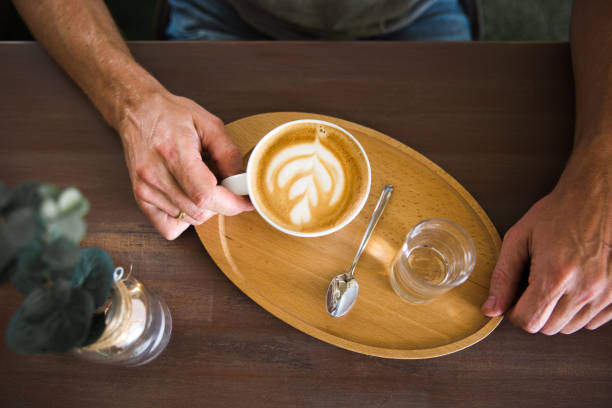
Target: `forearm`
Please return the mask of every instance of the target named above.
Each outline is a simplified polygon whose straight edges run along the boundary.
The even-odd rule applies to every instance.
[[[595,162],[600,162],[609,169],[612,160],[612,30],[610,24],[612,20],[612,3],[608,0],[575,0],[573,8],[571,26],[571,50],[576,94],[575,154],[584,154],[592,157]]]
[[[122,122],[131,110],[147,95],[162,89],[161,85],[134,60],[116,27],[103,1],[99,0],[14,0],[15,6],[35,37],[44,48],[87,94],[110,125],[119,130]]]

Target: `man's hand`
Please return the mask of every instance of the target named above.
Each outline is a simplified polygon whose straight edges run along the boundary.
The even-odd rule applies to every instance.
[[[536,203],[505,235],[500,255],[491,280],[490,297],[483,306],[483,313],[489,316],[497,316],[509,310],[508,316],[514,323],[530,333],[540,332],[549,335],[560,333],[569,334],[584,328],[595,329],[612,318],[612,169],[608,158],[604,156],[601,163],[593,162],[593,155],[578,155],[573,157],[554,191]],[[530,270],[528,287],[511,309],[517,295],[517,286],[527,265]]]
[[[242,170],[240,152],[226,134],[222,122],[192,101],[172,95],[154,78],[135,61],[117,29],[103,0],[14,0],[14,4],[36,38],[87,94],[107,121],[121,136],[135,197],[139,205],[162,235],[168,239],[174,239],[191,224],[200,224],[215,213],[231,215],[252,209],[250,202],[217,185],[216,178],[203,162],[202,153],[208,154],[218,169],[220,177],[226,177]],[[181,220],[176,219],[183,211],[187,215]]]
[[[223,187],[217,185],[217,178],[202,160],[202,154],[206,153],[217,167],[220,177],[224,178],[241,172],[243,168],[240,152],[225,131],[222,121],[192,101],[163,91],[144,98],[137,108],[127,112],[119,128],[134,193],[137,203],[160,233],[167,239],[175,239],[191,224],[198,225],[217,213],[225,215],[235,215],[241,212],[252,210],[252,205],[246,198],[237,196]],[[186,214],[181,221],[177,217],[182,211]]]
[[[489,298],[481,309],[487,316],[496,316],[509,310],[508,315],[513,322],[531,333],[540,332],[550,335],[560,332],[566,334],[572,333],[584,327],[594,329],[612,319],[612,100],[612,35],[609,24],[612,13],[612,2],[605,0],[576,0],[573,5],[570,40],[576,96],[576,118],[574,152],[553,192],[536,203],[528,212],[505,236],[500,255],[492,277]],[[511,308],[518,294],[517,285],[529,265],[529,285],[519,297],[515,305]]]

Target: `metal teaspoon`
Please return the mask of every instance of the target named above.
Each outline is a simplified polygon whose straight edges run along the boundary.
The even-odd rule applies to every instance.
[[[393,185],[385,186],[373,213],[367,228],[349,271],[347,273],[341,274],[332,279],[327,290],[326,303],[327,310],[330,315],[334,317],[340,317],[344,315],[353,307],[358,295],[359,286],[354,276],[354,272],[357,264],[384,209],[393,191]]]

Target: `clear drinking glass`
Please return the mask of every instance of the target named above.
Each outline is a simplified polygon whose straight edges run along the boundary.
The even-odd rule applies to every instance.
[[[395,292],[403,298],[414,303],[422,303],[430,301],[467,280],[476,263],[476,251],[470,235],[459,225],[452,221],[440,218],[426,219],[415,226],[407,235],[404,243],[393,262],[390,274],[391,284]]]
[[[123,277],[123,268],[119,267],[115,271],[115,279],[109,300],[105,307],[106,328],[100,338],[94,343],[88,346],[77,349],[75,353],[84,359],[95,362],[125,366],[136,366],[145,364],[156,358],[165,348],[169,341],[172,329],[172,321],[169,309],[164,300],[149,291],[138,281],[131,276]]]

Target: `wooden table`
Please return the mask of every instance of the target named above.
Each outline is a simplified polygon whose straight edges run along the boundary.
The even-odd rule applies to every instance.
[[[12,353],[0,342],[0,399],[2,407],[193,407],[288,407],[398,407],[449,406],[457,407],[610,406],[612,398],[612,325],[567,336],[529,335],[505,321],[489,337],[465,351],[432,360],[400,361],[369,357],[340,349],[309,337],[268,314],[233,286],[207,255],[192,228],[172,243],[158,235],[134,202],[119,139],[75,85],[34,43],[0,43],[0,179],[10,185],[29,179],[79,187],[92,203],[84,245],[105,247],[119,265],[133,265],[138,278],[166,299],[173,313],[174,329],[170,345],[161,357],[145,367],[129,369],[88,364],[70,356],[21,356]],[[396,138],[431,158],[458,179],[478,199],[502,235],[534,202],[553,187],[571,150],[573,121],[573,87],[568,44],[270,43],[131,43],[136,58],[174,93],[190,97],[228,122],[251,114],[287,110],[322,113],[361,123]],[[11,286],[0,288],[0,328],[2,332],[22,298]]]

